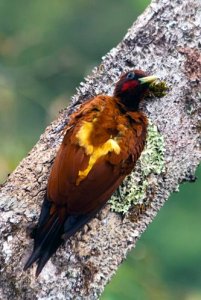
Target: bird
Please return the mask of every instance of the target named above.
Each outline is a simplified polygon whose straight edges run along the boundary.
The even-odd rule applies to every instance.
[[[115,86],[113,96],[101,95],[101,94],[87,100],[72,114],[66,127],[66,131],[62,142],[52,166],[38,222],[31,237],[35,240],[32,253],[24,266],[25,271],[35,263],[37,265],[35,277],[38,277],[46,263],[61,245],[78,231],[86,224],[102,209],[116,189],[117,189],[127,175],[131,173],[144,147],[147,133],[148,119],[144,113],[140,110],[140,104],[150,90],[150,85],[158,79],[155,75],[151,76],[141,70],[131,70],[121,75]]]

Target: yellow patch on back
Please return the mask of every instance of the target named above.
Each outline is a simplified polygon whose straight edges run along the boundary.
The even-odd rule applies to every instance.
[[[84,171],[79,171],[78,176],[78,178],[76,182],[77,185],[86,177],[92,168],[93,166],[99,158],[106,155],[110,152],[114,151],[116,154],[120,154],[121,149],[117,141],[113,138],[108,139],[105,143],[98,147],[93,146],[90,142],[90,136],[93,131],[93,123],[88,122],[84,121],[82,126],[78,132],[76,136],[81,147],[85,148],[85,150],[86,154],[90,156],[89,162],[87,167]]]

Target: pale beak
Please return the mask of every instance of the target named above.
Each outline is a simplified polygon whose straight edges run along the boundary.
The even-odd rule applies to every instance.
[[[158,79],[158,77],[156,76],[147,76],[145,77],[137,79],[142,83],[140,84],[151,83],[152,83]]]

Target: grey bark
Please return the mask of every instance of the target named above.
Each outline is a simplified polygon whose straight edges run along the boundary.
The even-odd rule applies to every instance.
[[[95,68],[92,74],[80,86],[69,107],[62,112],[57,119],[47,128],[34,148],[9,177],[5,184],[1,187],[0,198],[0,207],[1,211],[0,224],[1,239],[0,246],[0,262],[1,266],[0,287],[0,299],[97,299],[127,253],[136,243],[145,229],[154,218],[169,196],[183,180],[190,180],[201,159],[200,137],[201,123],[200,109],[201,89],[200,85],[201,73],[201,4],[199,0],[155,0],[151,4],[132,26],[120,44],[109,52],[103,59],[101,66]],[[165,174],[155,176],[156,189],[149,207],[142,211],[138,220],[134,221],[127,217],[123,220],[115,213],[110,212],[109,205],[79,233],[68,241],[65,246],[61,247],[46,266],[38,279],[34,278],[34,268],[27,272],[22,271],[23,266],[32,249],[33,243],[27,235],[26,230],[27,225],[35,223],[38,217],[51,165],[63,135],[63,129],[68,120],[69,115],[76,109],[77,105],[90,97],[100,93],[111,94],[115,83],[121,73],[132,68],[139,68],[157,74],[171,85],[171,90],[166,97],[145,103],[143,109],[151,120],[155,123],[165,139]]]

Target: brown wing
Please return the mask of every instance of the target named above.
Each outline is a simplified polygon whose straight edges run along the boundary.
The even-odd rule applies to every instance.
[[[130,173],[134,166],[139,154],[143,147],[142,135],[145,135],[144,128],[140,134],[136,129],[136,124],[125,116],[121,116],[119,121],[117,117],[113,117],[119,115],[119,110],[115,107],[113,112],[113,104],[110,103],[110,97],[101,97],[96,98],[82,107],[82,110],[70,120],[70,127],[65,136],[63,142],[53,165],[48,184],[48,197],[57,207],[64,206],[67,214],[85,214],[93,211],[105,204],[112,194],[121,183],[126,175]],[[98,126],[97,135],[100,135],[102,128],[106,128],[105,124],[108,122],[108,127],[116,126],[119,122],[123,123],[124,128],[119,139],[119,144],[121,149],[120,153],[110,152],[98,159],[86,177],[78,184],[76,184],[79,172],[86,169],[88,165],[90,156],[85,153],[85,149],[78,144],[76,140],[76,135],[82,123],[83,119],[92,122],[96,117],[100,117],[100,110],[103,115],[106,108],[108,117],[105,116],[105,122],[103,127]],[[104,130],[102,135],[106,135]],[[108,109],[107,105],[111,105]]]

